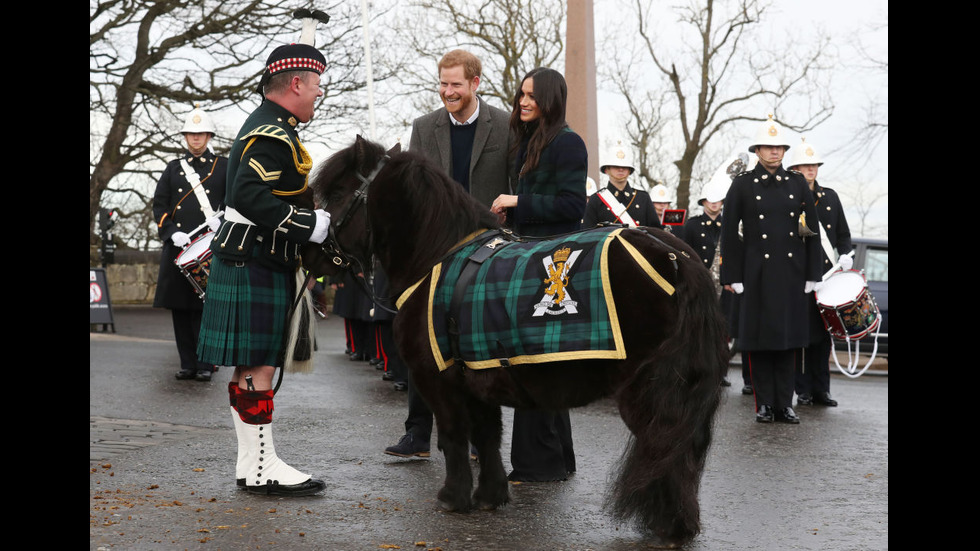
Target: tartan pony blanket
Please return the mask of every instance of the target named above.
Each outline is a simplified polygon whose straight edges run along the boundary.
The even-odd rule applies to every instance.
[[[670,294],[673,289],[620,234],[626,228],[615,226],[597,228],[545,240],[515,241],[502,239],[497,232],[478,232],[469,236],[423,278],[401,295],[395,305],[399,307],[415,292],[428,292],[428,335],[433,356],[441,371],[459,362],[472,369],[577,359],[625,359],[626,355],[609,281],[608,248],[615,241],[620,242],[660,285]]]

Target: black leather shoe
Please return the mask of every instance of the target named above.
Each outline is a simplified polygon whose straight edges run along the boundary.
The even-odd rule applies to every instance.
[[[212,378],[212,371],[198,371],[195,377],[196,381],[210,382]]]
[[[814,400],[812,395],[808,393],[798,395],[797,404],[798,406],[803,405],[812,405]]]
[[[772,423],[774,418],[772,406],[760,405],[757,410],[756,421],[762,423]]]
[[[180,380],[185,380],[194,379],[196,376],[196,370],[181,369],[180,371],[175,374],[175,377]]]
[[[818,392],[813,395],[813,403],[830,407],[835,407],[839,404],[836,400],[832,399],[829,392]]]
[[[423,442],[415,440],[412,434],[406,433],[399,441],[396,445],[386,448],[384,452],[385,454],[403,457],[430,457],[430,446],[428,442]]]
[[[752,385],[744,385],[741,391],[742,395],[752,395],[754,391]]]
[[[325,489],[326,485],[322,480],[311,479],[298,484],[289,485],[283,484],[269,480],[265,485],[255,486],[247,486],[247,490],[251,493],[267,495],[288,496],[306,496],[315,494]]]
[[[392,381],[394,380],[394,376],[392,372],[390,371],[383,372],[382,379],[384,381]]]
[[[396,391],[406,391],[407,389],[407,382],[399,381],[394,383],[393,384],[393,389]]]
[[[362,361],[366,360],[366,358],[364,354],[360,353],[351,353],[348,358],[352,361]]]
[[[721,384],[722,387],[729,387],[731,386],[731,382],[726,378],[723,378]]]
[[[775,413],[775,421],[783,423],[796,424],[800,423],[800,419],[795,412],[791,407],[785,407]]]
[[[380,358],[371,358],[373,359],[369,360],[369,364],[379,370],[383,369],[384,367],[384,362],[385,361]]]

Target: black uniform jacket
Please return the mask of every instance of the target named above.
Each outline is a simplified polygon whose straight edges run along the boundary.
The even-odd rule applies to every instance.
[[[274,102],[266,100],[247,119],[235,140],[229,154],[228,173],[227,212],[223,223],[211,246],[215,256],[228,261],[242,262],[254,259],[275,270],[288,271],[295,269],[300,263],[300,247],[307,242],[315,229],[316,217],[312,209],[295,207],[291,202],[307,189],[307,177],[312,167],[312,159],[298,137],[295,127],[298,123],[294,115]]]
[[[197,195],[188,181],[180,160],[185,160],[197,174],[212,210],[215,214],[222,209],[226,188],[227,159],[216,155],[207,149],[199,158],[185,150],[180,159],[168,163],[157,184],[152,203],[153,215],[158,227],[158,234],[163,243],[160,267],[154,301],[154,307],[202,310],[202,301],[195,292],[192,285],[175,264],[176,257],[182,252],[182,248],[174,246],[170,236],[179,231],[190,234],[205,222],[205,215]],[[194,239],[208,231],[206,227],[189,237]]]
[[[689,218],[684,227],[681,237],[697,252],[705,267],[710,269],[716,253],[716,249],[721,232],[722,214],[718,215],[715,219],[711,219],[707,214],[702,214]]]
[[[814,182],[813,192],[820,224],[825,232],[831,247],[840,255],[850,252],[853,247],[849,228],[839,196],[833,189],[820,186],[818,182]],[[825,272],[832,267],[833,263],[824,253],[823,269]]]
[[[726,197],[722,223],[720,276],[722,284],[743,283],[745,292],[739,297],[737,332],[742,350],[786,350],[806,346],[809,339],[808,301],[814,301],[813,295],[803,292],[806,281],[821,281],[822,254],[817,225],[818,221],[813,196],[802,175],[780,168],[772,175],[759,163],[752,171],[741,173],[734,179]],[[812,236],[801,237],[801,220]]]
[[[648,192],[641,190],[637,190],[627,184],[622,191],[617,190],[612,184],[608,184],[607,188],[626,210],[630,217],[640,226],[645,226],[663,228]],[[592,227],[604,222],[620,223],[611,210],[603,201],[597,192],[588,198],[582,225],[583,229]]]

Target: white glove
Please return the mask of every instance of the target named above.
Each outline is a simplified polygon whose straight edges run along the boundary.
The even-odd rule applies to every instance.
[[[731,286],[733,290],[736,294],[742,294],[744,291],[744,285],[741,283],[732,283]]]
[[[214,216],[207,219],[206,222],[210,231],[217,232],[221,224],[221,220],[218,216]]]
[[[171,237],[173,244],[178,247],[183,247],[191,242],[190,238],[188,234],[184,232],[176,231]]]
[[[817,281],[806,281],[805,284],[804,292],[807,293],[814,291],[816,284],[817,286]]]
[[[821,281],[816,283],[813,289],[814,293],[818,293],[824,285],[824,283],[825,282]]]
[[[839,257],[838,261],[842,270],[850,270],[853,265],[853,257],[850,255],[843,255]]]
[[[318,209],[313,211],[316,216],[316,224],[313,232],[309,240],[310,242],[321,243],[325,240],[328,235],[331,217],[329,212],[322,209]]]

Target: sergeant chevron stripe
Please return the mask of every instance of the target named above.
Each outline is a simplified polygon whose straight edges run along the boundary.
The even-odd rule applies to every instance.
[[[278,180],[282,173],[282,171],[267,171],[255,158],[251,158],[248,164],[258,175],[263,181],[271,181]]]

